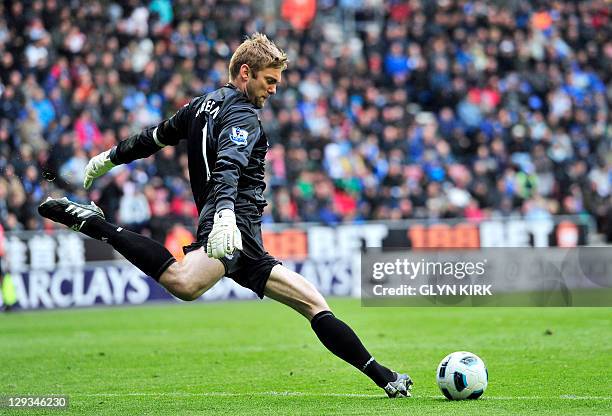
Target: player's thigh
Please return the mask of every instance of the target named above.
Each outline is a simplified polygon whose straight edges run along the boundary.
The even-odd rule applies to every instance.
[[[319,312],[330,309],[323,297],[315,287],[301,275],[288,269],[281,265],[275,265],[271,272],[264,291],[265,296],[280,302],[295,309],[309,320]]]
[[[209,258],[204,248],[200,248],[186,254],[183,259],[172,264],[161,276],[159,282],[165,287],[178,297],[185,300],[193,300],[201,295],[219,281],[225,273],[225,268],[219,259]]]

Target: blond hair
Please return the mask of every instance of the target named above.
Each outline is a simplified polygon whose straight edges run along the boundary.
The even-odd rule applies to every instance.
[[[266,68],[275,68],[286,69],[288,61],[287,54],[272,42],[265,34],[255,33],[251,36],[246,38],[235,51],[230,60],[229,69],[230,80],[236,79],[240,71],[240,67],[244,64],[248,65],[253,72],[253,76],[257,76],[257,72]]]

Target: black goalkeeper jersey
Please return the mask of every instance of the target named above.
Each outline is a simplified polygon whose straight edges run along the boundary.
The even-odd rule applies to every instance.
[[[234,209],[236,201],[253,203],[261,210],[266,204],[263,194],[265,188],[264,175],[264,164],[268,143],[257,114],[256,109],[246,98],[244,94],[231,84],[227,85],[208,94],[194,98],[170,118],[122,141],[110,151],[110,160],[117,165],[148,157],[167,145],[176,145],[182,139],[187,139],[188,163],[192,191],[199,213],[213,197],[216,212],[225,208]]]

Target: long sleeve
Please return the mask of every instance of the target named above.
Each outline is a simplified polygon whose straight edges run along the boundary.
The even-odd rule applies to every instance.
[[[132,161],[150,156],[167,145],[175,145],[182,139],[186,138],[188,133],[189,118],[191,102],[181,108],[170,118],[163,121],[156,126],[146,128],[137,134],[133,135],[122,141],[114,148],[111,150],[110,157],[111,161],[117,165],[131,162]]]

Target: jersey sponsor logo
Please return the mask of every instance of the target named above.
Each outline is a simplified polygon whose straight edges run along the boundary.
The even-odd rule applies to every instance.
[[[231,131],[230,136],[229,135],[230,140],[239,145],[246,145],[249,132],[246,130],[239,127],[232,127]]]

